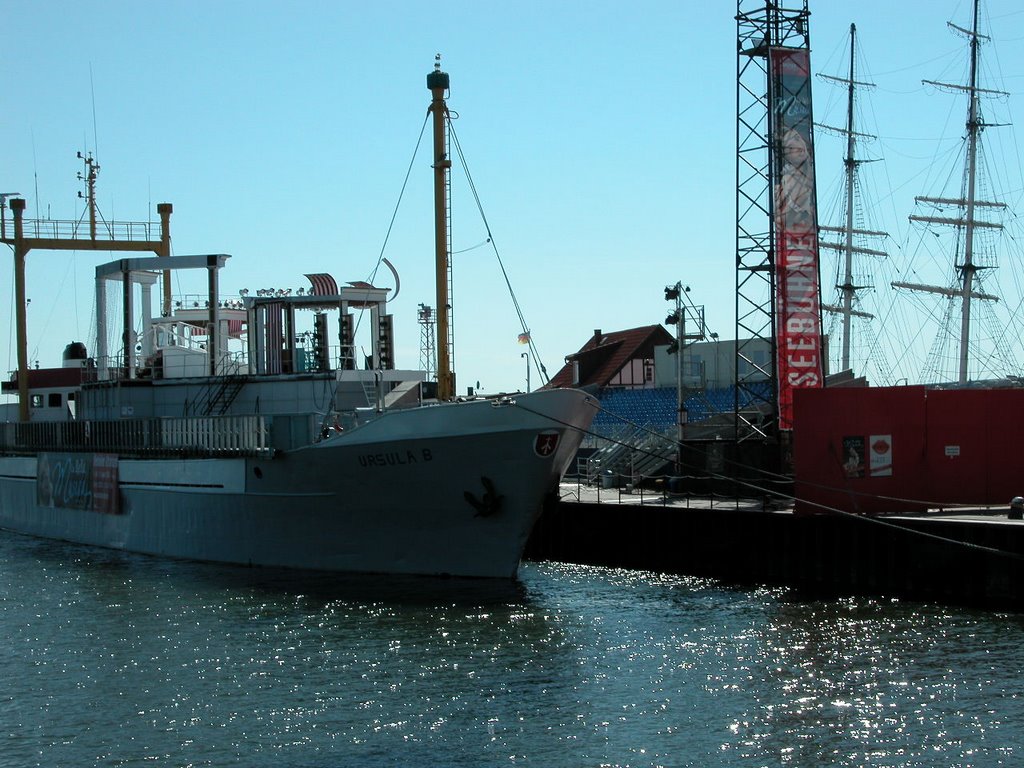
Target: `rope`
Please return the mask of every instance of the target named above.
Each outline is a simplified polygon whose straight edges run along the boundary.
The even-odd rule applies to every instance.
[[[367,281],[372,285],[378,271],[384,259],[384,254],[397,218],[398,212],[411,176],[412,170],[431,114],[428,108],[422,125],[398,196],[376,263],[369,276]],[[359,329],[366,311],[363,307],[358,313],[352,333],[354,338]],[[335,381],[331,391],[330,402],[334,402],[339,382]],[[326,409],[321,425],[321,431],[330,417],[330,409]]]
[[[430,116],[430,111],[428,108],[415,146],[390,222],[375,265],[367,281],[372,284],[375,277],[383,260],[385,251],[397,217],[400,206],[410,179],[416,156],[422,141]]]
[[[756,491],[760,494],[776,496],[794,502],[798,501],[809,506],[834,515],[851,518],[862,523],[879,525],[943,543],[959,546],[971,550],[1000,556],[1019,561],[1024,561],[1024,555],[995,548],[976,544],[946,537],[936,534],[905,527],[877,517],[854,513],[827,505],[798,498],[798,496],[763,487],[737,477],[731,477],[708,470],[707,475],[715,479],[728,481]],[[546,414],[541,413],[515,401],[514,405],[523,410],[584,434],[599,437],[622,446],[630,447],[639,452],[655,455],[612,438],[607,438]],[[626,419],[603,408],[588,396],[585,402],[591,404],[597,409],[631,423]],[[745,468],[767,475],[777,474],[753,467]],[[659,432],[652,433],[663,437]]]
[[[452,122],[449,117],[448,123],[449,132],[463,168],[471,191],[487,235],[487,240],[491,245],[508,290],[523,333],[526,339],[532,360],[542,376],[545,385],[550,381],[546,369],[540,357],[532,338],[523,312],[496,244],[480,200],[478,193]]]

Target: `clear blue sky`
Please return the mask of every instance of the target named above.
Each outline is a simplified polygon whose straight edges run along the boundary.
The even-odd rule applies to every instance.
[[[155,204],[172,201],[174,254],[225,252],[233,256],[221,278],[226,289],[305,286],[304,272],[330,272],[340,281],[366,279],[377,261],[430,100],[424,80],[438,51],[451,78],[450,108],[460,115],[455,128],[497,246],[550,376],[593,332],[660,323],[667,312],[661,288],[681,279],[707,311],[708,325],[725,339],[734,336],[736,31],[734,2],[520,2],[516,3],[310,2],[54,2],[5,2],[0,60],[0,192],[22,192],[30,215],[72,220],[81,216],[78,150],[92,151],[101,163],[98,200],[106,220],[156,220]],[[966,42],[948,32],[947,20],[969,27],[968,0],[867,0],[855,4],[819,0],[811,3],[812,66],[816,72],[845,75],[849,24],[857,23],[865,78],[875,82],[868,127],[882,139],[870,152],[885,160],[878,223],[900,238],[913,200],[939,172],[935,146],[963,134],[964,100],[921,85],[922,78],[964,82]],[[525,388],[518,322],[492,249],[480,247],[485,230],[458,168],[454,212],[455,290],[456,364],[460,391],[479,382],[485,392]],[[93,270],[108,254],[32,252],[28,271],[30,357],[54,366],[68,341],[91,341]],[[403,286],[394,306],[398,367],[418,367],[420,337],[415,305],[433,303],[430,157],[423,144],[385,255],[398,268]],[[1024,13],[1017,0],[986,0],[983,26],[995,39],[985,50],[987,68],[1013,96],[999,105],[998,122],[1010,122],[1024,90]],[[841,143],[823,136],[817,139],[819,206],[824,208],[841,167]],[[835,124],[842,120],[843,94],[815,80],[815,118]],[[5,317],[0,364],[15,367],[14,334]],[[0,295],[14,301],[10,255],[0,273]],[[203,278],[182,276],[175,289],[200,293]],[[1019,161],[1012,127],[1005,130],[1011,161]]]

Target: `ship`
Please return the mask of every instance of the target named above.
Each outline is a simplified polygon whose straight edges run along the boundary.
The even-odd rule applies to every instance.
[[[393,316],[386,311],[390,290],[359,280],[339,287],[332,274],[308,273],[309,289],[241,291],[226,300],[220,291],[220,276],[229,254],[170,255],[170,203],[160,204],[160,234],[118,238],[91,214],[89,233],[40,231],[54,223],[24,220],[25,200],[9,199],[13,220],[4,220],[3,239],[15,252],[19,366],[3,391],[18,394],[17,415],[0,424],[0,528],[28,535],[157,556],[223,563],[337,572],[515,578],[530,532],[574,458],[598,403],[584,390],[547,388],[501,395],[456,397],[448,343],[448,253],[447,75],[437,62],[427,78],[433,112],[438,361],[436,372],[394,368]],[[128,255],[97,267],[95,356],[78,341],[67,344],[60,368],[30,368],[25,349],[24,255],[32,248],[63,248],[156,252],[151,256]],[[170,275],[177,269],[205,270],[209,289],[203,297],[171,298]],[[121,290],[121,347],[108,351],[107,300],[110,285]],[[356,361],[353,308],[370,317],[371,353]],[[97,165],[85,156],[91,212]],[[296,314],[313,314],[312,333],[296,332]],[[153,308],[153,287],[162,281],[165,288],[161,307]],[[329,318],[337,315],[337,344],[332,345]],[[141,313],[144,333],[132,330]]]

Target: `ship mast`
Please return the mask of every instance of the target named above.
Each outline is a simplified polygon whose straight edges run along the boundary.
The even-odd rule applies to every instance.
[[[846,196],[845,223],[843,227],[820,226],[819,231],[843,236],[842,242],[819,241],[819,247],[838,251],[844,255],[842,282],[837,286],[842,296],[841,306],[823,305],[823,310],[841,315],[843,326],[841,348],[841,370],[851,370],[851,359],[852,318],[856,317],[870,320],[875,316],[857,309],[856,293],[871,286],[854,284],[854,254],[881,257],[888,255],[882,250],[854,246],[854,236],[886,237],[886,232],[854,229],[856,175],[860,164],[868,161],[856,159],[857,138],[872,139],[876,137],[855,132],[855,94],[857,86],[868,88],[874,87],[874,83],[860,82],[855,79],[856,24],[850,24],[850,57],[848,78],[840,78],[824,75],[819,75],[824,79],[848,86],[848,95],[846,127],[842,129],[820,126],[846,137],[846,155],[844,159]]]
[[[975,273],[988,267],[976,262],[974,251],[974,235],[977,228],[1001,229],[1003,225],[974,218],[978,207],[1005,208],[1003,203],[976,200],[976,179],[977,157],[981,132],[986,126],[979,112],[979,96],[984,95],[1009,95],[1002,92],[979,88],[977,83],[980,40],[989,38],[978,33],[979,0],[974,0],[972,28],[968,30],[949,23],[950,28],[968,37],[970,41],[970,64],[969,85],[964,86],[925,80],[925,84],[968,94],[969,102],[967,129],[967,168],[964,195],[958,199],[917,196],[914,201],[938,205],[953,205],[964,211],[963,216],[958,218],[912,215],[909,220],[927,223],[945,224],[964,228],[963,264],[955,265],[960,277],[960,286],[952,288],[893,282],[893,286],[934,293],[951,297],[959,297],[961,301],[961,320],[959,349],[958,384],[968,383],[969,352],[972,299],[999,301],[996,296],[974,290]]]
[[[975,267],[973,261],[973,249],[976,167],[978,134],[980,129],[978,110],[977,77],[978,53],[978,16],[980,0],[975,0],[970,41],[971,58],[970,67],[969,113],[967,125],[968,133],[968,174],[966,212],[964,262],[961,269],[962,285],[962,309],[958,383],[964,384],[967,380],[969,334],[971,317],[971,296]]]
[[[21,198],[10,199],[10,205],[14,219],[14,233],[10,237],[5,224],[0,230],[0,241],[14,248],[15,317],[18,371],[19,421],[29,422],[29,371],[27,345],[26,288],[25,275],[27,254],[33,250],[81,250],[135,252],[154,252],[159,257],[170,257],[170,219],[173,209],[171,203],[161,203],[156,207],[160,217],[160,240],[148,239],[152,227],[149,223],[125,222],[111,223],[101,238],[96,225],[95,183],[99,166],[91,156],[84,157],[79,153],[86,166],[86,175],[79,177],[87,182],[87,202],[90,218],[89,234],[85,236],[73,222],[27,220],[23,217],[27,202]],[[130,342],[131,330],[131,319],[126,311],[122,337],[124,345],[124,369],[131,378],[134,374],[133,350]],[[127,275],[123,279],[127,299],[130,290],[131,282]],[[139,232],[146,232],[147,239],[133,239]],[[165,286],[169,288],[169,271],[165,271]],[[169,306],[169,289],[165,297],[165,308]]]
[[[855,168],[857,162],[854,157],[856,141],[853,129],[855,89],[854,81],[856,28],[851,22],[850,33],[850,58],[848,92],[847,125],[847,153],[844,161],[846,173],[846,195],[847,201],[845,243],[845,277],[843,285],[843,319],[842,364],[843,370],[850,370],[850,336],[851,314],[855,289],[852,282],[853,254],[853,201]]]
[[[85,173],[78,173],[78,180],[86,182],[86,190],[85,196],[89,217],[89,238],[95,240],[97,236],[97,210],[95,190],[100,165],[96,162],[91,153],[84,156],[80,150],[76,156],[82,160],[85,166]],[[78,196],[82,199],[83,195],[79,190]]]
[[[440,69],[440,54],[435,59],[434,69],[427,77],[427,86],[433,95],[429,110],[433,116],[433,127],[435,238],[436,319],[437,335],[437,399],[443,401],[451,400],[454,395],[454,373],[452,369],[452,350],[449,247],[448,202],[451,163],[447,146],[447,127],[448,111],[444,96],[449,87],[449,75]]]

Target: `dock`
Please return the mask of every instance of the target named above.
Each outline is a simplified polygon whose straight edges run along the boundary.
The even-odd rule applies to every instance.
[[[797,514],[777,498],[734,498],[690,495],[635,489],[628,492],[567,482],[561,485],[561,501],[544,512],[526,549],[526,558],[700,576],[739,586],[788,587],[813,598],[856,595],[964,605],[989,610],[1024,611],[1024,521],[1007,519],[1008,508],[938,509],[914,515]]]

